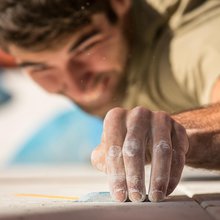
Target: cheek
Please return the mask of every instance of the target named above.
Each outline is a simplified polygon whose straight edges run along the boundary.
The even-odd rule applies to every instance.
[[[117,44],[110,43],[106,45],[104,45],[101,47],[97,48],[93,51],[88,52],[85,57],[86,60],[93,68],[94,69],[99,72],[111,71],[115,71],[120,72],[122,71],[125,65],[125,49],[124,47]]]
[[[39,74],[28,74],[35,82],[45,90],[51,93],[57,93],[61,91],[62,89],[62,84],[60,79],[53,74],[43,73],[41,75]]]

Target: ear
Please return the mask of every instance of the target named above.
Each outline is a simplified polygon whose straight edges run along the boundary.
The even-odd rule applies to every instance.
[[[111,5],[114,11],[117,15],[119,17],[121,17],[125,15],[129,10],[131,6],[132,2],[131,1],[133,0],[110,0]]]

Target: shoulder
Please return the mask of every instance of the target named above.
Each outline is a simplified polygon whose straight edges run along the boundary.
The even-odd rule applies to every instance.
[[[197,25],[192,28],[191,27],[175,35],[172,40],[170,48],[170,59],[173,71],[174,76],[178,83],[184,88],[192,95],[193,99],[198,101],[201,104],[210,104],[210,96],[213,86],[219,78],[220,74],[220,12],[219,15],[211,18],[203,22],[197,23]]]

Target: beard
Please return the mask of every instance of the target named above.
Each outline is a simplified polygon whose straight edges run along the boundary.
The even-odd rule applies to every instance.
[[[118,73],[110,72],[112,73],[103,73],[99,75],[106,75],[110,76],[109,82],[105,83],[100,82],[96,82],[94,88],[90,90],[82,92],[81,91],[77,98],[77,94],[71,94],[71,92],[65,92],[67,91],[64,87],[59,93],[59,94],[68,98],[75,104],[84,111],[92,115],[104,118],[107,112],[111,109],[115,107],[121,107],[126,93],[127,82],[126,78],[126,74]],[[115,80],[114,76],[117,75],[116,79]],[[123,75],[120,78],[119,75]],[[83,86],[84,88],[87,86]]]

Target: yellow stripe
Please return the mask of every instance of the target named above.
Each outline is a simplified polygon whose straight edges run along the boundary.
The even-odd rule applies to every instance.
[[[79,198],[80,197],[72,196],[73,197],[67,196],[59,196],[51,195],[35,194],[16,194],[17,197],[26,197],[41,198],[54,199],[58,199],[73,200],[78,200]]]

